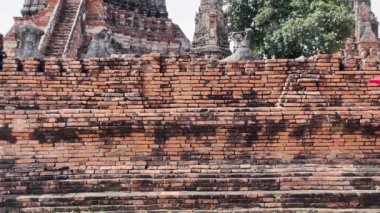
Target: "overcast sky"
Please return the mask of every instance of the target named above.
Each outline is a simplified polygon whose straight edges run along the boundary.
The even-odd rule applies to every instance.
[[[189,39],[192,39],[195,25],[194,24],[194,20],[197,9],[200,3],[200,0],[167,0],[168,8],[170,16],[173,19],[174,23],[179,24]],[[7,3],[2,5],[0,8],[0,33],[5,34],[9,29],[13,23],[13,17],[20,16],[20,11],[22,4],[24,0],[7,0]],[[374,12],[376,13],[377,17],[380,17],[380,0],[372,0],[372,7]]]

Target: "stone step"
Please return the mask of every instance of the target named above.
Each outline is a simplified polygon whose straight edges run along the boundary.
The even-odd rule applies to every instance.
[[[72,13],[76,14],[78,7],[77,5],[72,5],[74,6],[67,6],[63,8],[63,13]]]
[[[72,11],[65,11],[60,14],[63,15],[61,19],[62,20],[74,20],[77,10],[77,8]]]
[[[62,52],[63,51],[63,47],[62,49],[58,49],[50,50],[49,51],[54,53],[55,52]]]
[[[63,23],[69,23],[74,21],[75,17],[76,14],[72,13],[62,13],[64,14],[60,14],[64,16],[60,19],[63,21],[66,21],[64,22]],[[62,22],[60,23],[62,24]]]
[[[110,189],[129,191],[149,191],[153,190],[158,191],[231,191],[238,190],[243,191],[262,190],[337,190],[373,190],[380,186],[380,176],[349,177],[329,176],[327,174],[324,176],[293,176],[277,177],[250,177],[243,174],[236,174],[230,175],[216,174],[205,177],[196,174],[191,178],[181,175],[173,175],[164,178],[150,174],[125,175],[125,177],[121,178],[109,176],[110,177],[100,175],[95,180],[93,176],[61,176],[58,171],[56,174],[50,173],[51,176],[38,176],[38,178],[13,177],[0,179],[0,188],[4,193],[11,194],[22,194],[26,191],[37,194],[48,193],[56,193],[63,192],[67,193],[84,192],[97,192],[106,191]]]
[[[0,188],[4,194],[23,194],[26,192],[38,194],[49,193],[58,193],[62,192],[66,193],[87,192],[100,192],[110,190],[137,191],[230,191],[249,191],[258,190],[262,191],[285,190],[376,190],[380,185],[380,177],[346,178],[342,177],[338,178],[334,177],[308,177],[303,178],[187,178],[155,179],[150,178],[140,179],[121,178],[109,179],[79,179],[57,180],[35,181],[37,180],[9,181],[0,181]]]
[[[64,24],[56,25],[61,29],[59,30],[64,30],[71,29],[72,23],[68,23],[67,25],[66,23]],[[56,33],[58,33],[57,31]]]
[[[58,44],[66,44],[66,41],[61,39],[59,39],[55,40],[55,41],[51,43],[51,47],[52,45],[53,49],[56,48],[60,48],[62,47],[54,46],[55,43],[55,45]]]
[[[149,178],[159,179],[176,178],[196,178],[200,179],[221,178],[316,178],[314,179],[323,178],[351,178],[380,177],[380,168],[367,169],[360,172],[358,171],[343,171],[339,169],[335,170],[318,171],[314,171],[311,169],[304,168],[304,171],[276,168],[257,171],[256,168],[248,169],[217,169],[213,170],[205,169],[185,169],[182,171],[177,169],[161,168],[130,169],[126,170],[121,167],[118,169],[104,169],[96,167],[97,168],[90,168],[96,170],[94,173],[82,174],[75,170],[71,170],[67,168],[49,168],[41,171],[40,175],[38,176],[27,177],[27,171],[13,172],[12,176],[7,176],[12,180],[16,180],[28,178],[35,178],[32,180],[39,180],[40,177],[44,180],[52,174],[58,179],[103,179],[126,178],[134,179]],[[6,164],[0,164],[0,166],[6,166]],[[4,171],[0,171],[1,174]]]
[[[84,207],[90,211],[97,210],[91,208],[100,208],[104,211],[108,211],[108,208],[113,208],[120,207],[130,211],[143,210],[155,210],[159,209],[176,210],[210,210],[225,209],[280,208],[284,209],[291,208],[302,208],[335,209],[371,209],[375,210],[380,208],[380,191],[369,191],[348,190],[326,191],[322,190],[316,191],[305,190],[301,191],[249,191],[243,192],[239,191],[235,192],[228,191],[214,192],[196,192],[184,191],[162,192],[113,192],[87,193],[54,194],[36,195],[14,196],[2,196],[0,204],[0,208],[7,210],[22,210],[22,208],[46,207],[53,208],[52,212],[58,211],[54,208],[71,208],[70,206],[77,208]],[[64,209],[66,211],[71,209]]]
[[[57,44],[62,45],[64,46],[66,43],[66,41],[62,40],[57,40],[51,44],[52,48],[53,49],[57,49],[64,48],[61,46],[57,46]]]
[[[91,179],[136,178],[153,178],[157,179],[170,178],[281,178],[295,178],[299,177],[303,178],[312,177],[318,178],[339,177],[347,178],[348,177],[376,177],[380,176],[380,168],[373,166],[363,166],[359,168],[354,167],[350,168],[348,164],[345,168],[324,165],[326,166],[308,166],[287,164],[289,165],[285,165],[267,166],[267,167],[251,165],[221,165],[217,167],[213,166],[205,166],[201,165],[188,168],[179,168],[176,166],[167,166],[131,167],[125,167],[121,166],[115,167],[87,166],[95,172],[84,174],[76,170],[71,170],[65,167],[59,168],[47,168],[41,171],[39,175],[33,176],[37,181],[41,176],[45,181],[46,175],[52,174],[58,179]],[[14,180],[27,178],[28,170],[18,170],[13,172],[12,176],[8,176]],[[9,165],[4,161],[0,166],[5,168]],[[38,167],[38,164],[30,166]],[[48,172],[45,175],[44,171]],[[209,168],[214,167],[213,170]]]
[[[62,23],[56,26],[65,27],[71,27],[71,26],[74,21],[74,19],[69,19],[67,20],[62,20],[61,19]]]
[[[79,8],[79,1],[66,1],[66,4],[63,6],[62,11],[60,15],[60,19],[53,33],[50,44],[45,53],[46,56],[54,56],[58,57],[62,56],[66,43],[71,31],[72,25],[73,25],[76,14]]]
[[[63,43],[67,42],[64,40],[67,38],[63,38],[60,36],[58,37],[57,35],[56,40],[55,40],[51,43],[60,43],[65,42]],[[66,34],[67,36],[69,35],[67,34]]]
[[[70,28],[72,24],[72,22],[64,22],[66,23],[62,23],[58,25],[57,26],[64,29],[65,28]]]
[[[219,212],[248,213],[379,213],[378,209],[346,209],[342,210],[334,209],[303,208],[290,208],[286,209],[280,208],[246,208],[248,209],[240,208],[222,208],[224,209],[204,210],[199,211],[195,210],[190,210],[185,212],[191,212],[214,213]],[[101,205],[97,206],[96,205],[89,207],[77,207],[73,206],[55,207],[43,207],[27,208],[23,208],[23,213],[40,213],[63,212],[76,212],[113,213],[123,213],[130,212],[130,208],[125,206],[119,205],[115,205],[109,206],[105,205]],[[158,209],[153,210],[149,210],[149,213],[184,213],[184,211],[182,210]]]
[[[69,32],[62,32],[62,34],[56,36],[57,39],[60,40],[64,40],[69,34]],[[56,39],[55,41],[57,41]]]
[[[66,44],[66,42],[64,41],[59,42],[61,41],[55,41],[55,42],[51,44],[52,48],[48,48],[52,50],[57,49],[63,49]]]
[[[59,32],[57,31],[54,32],[58,35],[61,35],[62,32],[68,32],[66,31],[70,32],[72,24],[68,25],[66,25],[58,26],[58,27],[60,31]]]

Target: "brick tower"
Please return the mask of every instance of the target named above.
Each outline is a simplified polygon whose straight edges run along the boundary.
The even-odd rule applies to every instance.
[[[44,31],[44,36],[32,46],[38,46],[38,50],[45,56],[49,57],[82,58],[88,55],[95,57],[108,57],[114,54],[144,54],[154,52],[159,52],[164,55],[181,54],[186,54],[190,49],[190,43],[180,28],[169,19],[165,0],[46,0],[25,0],[24,5],[21,12],[23,16],[14,18],[16,22],[5,38],[6,42],[5,50],[11,56],[16,54],[19,43],[15,38],[16,32],[19,27],[27,24]],[[92,48],[98,48],[99,45],[105,48],[102,52],[90,50]],[[107,41],[99,33],[108,33]],[[94,54],[88,54],[89,51]]]
[[[196,55],[201,56],[215,56],[219,58],[223,58],[231,54],[229,49],[228,34],[227,19],[223,11],[223,0],[201,0],[201,4],[198,12],[196,16],[196,25],[192,48],[191,52]]]
[[[363,58],[365,58],[371,54],[374,54],[379,51],[380,43],[378,36],[378,31],[379,23],[375,15],[371,9],[371,0],[353,0],[352,3],[354,12],[355,20],[355,30],[354,34],[350,40],[347,43],[345,54],[352,56],[360,56]]]

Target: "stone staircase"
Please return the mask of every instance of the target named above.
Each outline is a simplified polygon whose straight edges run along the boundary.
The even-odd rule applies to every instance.
[[[66,0],[64,3],[60,16],[59,21],[58,21],[56,26],[51,38],[50,43],[47,47],[45,54],[46,56],[51,57],[62,57],[67,41],[69,38],[72,27],[74,23],[76,14],[79,8],[80,1],[78,0]]]
[[[192,192],[183,191],[179,192],[113,192],[91,193],[80,193],[30,196],[20,196],[15,201],[21,201],[25,207],[21,212],[77,212],[84,211],[121,212],[143,210],[155,211],[160,210],[218,210],[243,210],[259,208],[263,211],[276,209],[284,211],[287,209],[318,209],[329,210],[329,212],[340,212],[345,209],[354,209],[366,206],[366,212],[373,211],[380,208],[380,192],[366,191],[252,191],[242,192],[238,191],[208,192]],[[9,200],[5,200],[6,205],[17,205]]]
[[[257,212],[376,212],[380,207],[380,170],[376,165],[372,166],[332,165],[306,164],[262,165],[264,166],[242,164],[226,165],[198,165],[191,168],[175,169],[169,166],[125,169],[121,167],[112,169],[93,166],[94,172],[73,171],[66,169],[42,172],[38,175],[31,176],[25,175],[2,175],[0,201],[0,207],[9,212],[20,210],[24,212],[79,212],[83,211],[100,212],[127,212],[145,210],[160,212],[182,210],[213,210]],[[5,168],[4,174],[8,173]]]

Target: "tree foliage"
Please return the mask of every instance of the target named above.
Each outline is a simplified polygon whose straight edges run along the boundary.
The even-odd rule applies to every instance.
[[[348,37],[352,34],[354,27],[354,20],[350,0],[226,0],[227,12],[230,22],[230,26],[233,31],[241,31],[250,26],[256,33],[252,42],[252,49],[256,55],[273,55],[279,58],[295,58],[302,55],[307,56],[311,56],[320,53],[324,53],[328,54],[336,52],[341,48]]]

